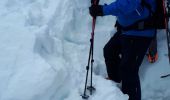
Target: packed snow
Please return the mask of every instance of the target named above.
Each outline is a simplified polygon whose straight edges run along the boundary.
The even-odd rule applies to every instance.
[[[88,13],[88,8],[90,5],[90,0],[1,0],[0,3],[0,51],[0,100],[82,100],[81,96],[84,91],[84,87],[88,57],[90,45],[91,29],[92,17]],[[105,17],[98,17],[97,20],[95,33],[94,52],[94,61],[93,84],[97,91],[88,99],[91,100],[128,100],[128,95],[122,93],[116,83],[105,79],[106,75],[107,77],[103,55],[103,48],[109,39],[115,32],[114,25],[116,18],[113,16],[109,16]],[[164,29],[158,32],[158,47],[159,58],[157,62],[152,64],[148,62],[146,58],[144,60],[140,70],[140,74],[142,91],[142,100],[170,100],[170,77],[165,78],[163,79],[159,77],[170,73],[170,65],[168,61],[167,53],[166,34]],[[114,0],[109,0],[107,1],[101,0],[99,4],[109,3]],[[90,80],[88,80],[89,85]]]

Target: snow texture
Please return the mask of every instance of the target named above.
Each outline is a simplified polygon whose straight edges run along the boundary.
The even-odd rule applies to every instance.
[[[88,8],[90,4],[90,0],[18,0],[1,0],[0,3],[0,51],[0,100],[82,100],[81,95],[84,91],[84,86],[90,42],[92,17],[88,15]],[[112,16],[106,16],[108,17],[97,18],[94,46],[94,63],[93,84],[97,91],[88,100],[128,100],[128,95],[122,93],[120,89],[118,88],[116,83],[105,79],[106,75],[106,69],[103,56],[103,48],[105,44],[114,33],[115,32],[114,25],[116,19]],[[166,35],[164,30],[160,30],[158,34],[159,60],[153,64],[148,63],[145,58],[140,71],[142,90],[142,100],[170,100],[170,78],[161,79],[160,76],[170,73],[170,66],[168,61],[167,52]],[[100,4],[104,4],[105,0],[101,0]],[[108,0],[107,3],[109,3],[113,0]]]

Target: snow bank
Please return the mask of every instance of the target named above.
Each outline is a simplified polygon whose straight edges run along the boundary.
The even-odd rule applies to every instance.
[[[0,100],[81,100],[81,94],[83,94],[87,62],[90,42],[91,24],[91,18],[88,14],[88,8],[90,4],[90,1],[80,0],[30,0],[0,0],[0,30],[1,34],[0,41],[0,81]],[[110,81],[105,80],[106,74],[105,66],[103,56],[103,47],[115,30],[113,29],[115,21],[115,19],[112,15],[107,17],[99,18],[98,17],[95,31],[94,52],[94,79],[93,84],[97,90],[94,95],[90,97],[90,100],[128,100],[128,96],[122,93],[115,83]],[[141,70],[140,77],[141,75],[143,98],[145,100],[169,100],[170,89],[168,88],[169,79],[160,79],[159,76],[169,72],[169,65],[167,62],[167,58],[161,53],[160,60],[153,65],[149,64],[145,61]],[[164,51],[166,46],[164,39],[165,35],[159,38],[162,41],[159,45],[161,49],[158,51],[168,52]],[[101,0],[101,4],[107,1]],[[113,0],[107,0],[108,3]]]
[[[62,100],[72,98],[79,98],[83,90],[85,75],[85,66],[87,59],[88,55],[84,55],[88,52],[89,46],[90,31],[91,21],[90,23],[91,18],[88,14],[88,7],[90,2],[74,0],[74,1],[65,0],[61,1],[49,0],[5,0],[0,2],[1,6],[0,21],[0,29],[2,34],[0,38],[1,59],[0,60],[1,64],[0,71],[1,69],[0,80],[4,80],[0,84],[0,99],[3,100]],[[106,91],[114,94],[115,89],[116,94],[107,98],[123,98],[127,98],[127,96],[124,96],[119,89],[114,86],[112,86],[114,83],[105,82],[108,84]],[[97,94],[101,94],[100,99],[109,94],[106,93],[102,90],[106,83],[100,84],[103,80],[99,77],[98,79],[97,77],[94,79],[99,81],[94,84],[98,87],[100,87],[94,98],[98,98]],[[76,96],[71,95],[75,94]],[[113,89],[109,88],[112,87]]]

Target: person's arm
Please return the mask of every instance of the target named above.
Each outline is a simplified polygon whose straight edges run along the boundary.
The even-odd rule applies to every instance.
[[[102,6],[103,10],[103,15],[113,15],[118,16],[119,15],[119,11],[118,7],[117,2],[115,2],[111,3],[112,4]]]
[[[101,6],[103,7],[103,15],[110,15],[119,16],[121,13],[121,15],[125,15],[134,11],[141,5],[141,0],[118,0],[108,5]]]
[[[93,5],[89,8],[90,12],[91,15],[93,16],[97,16],[112,15],[117,16],[121,15],[125,15],[130,13],[136,10],[137,10],[137,8],[141,5],[140,1],[141,3],[141,0],[118,0],[108,5]]]

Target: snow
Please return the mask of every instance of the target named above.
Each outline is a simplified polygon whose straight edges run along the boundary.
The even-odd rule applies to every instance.
[[[81,0],[15,0],[1,0],[0,3],[0,51],[0,100],[82,100],[80,95],[83,94],[86,71],[86,68],[90,43],[91,23],[91,18],[88,13],[89,1]],[[128,100],[128,95],[122,93],[115,82],[112,82],[104,79],[106,76],[106,72],[103,55],[103,48],[105,44],[113,34],[115,31],[114,27],[115,17],[111,16],[106,16],[108,17],[97,18],[94,47],[94,63],[93,84],[97,91],[88,100]],[[142,100],[170,100],[170,78],[161,79],[160,76],[170,73],[170,66],[168,61],[167,52],[166,35],[164,31],[160,31],[158,35],[159,59],[155,64],[149,64],[145,58],[140,71],[142,90]],[[101,0],[101,4],[107,1]],[[113,0],[109,0],[106,2],[110,2]]]

